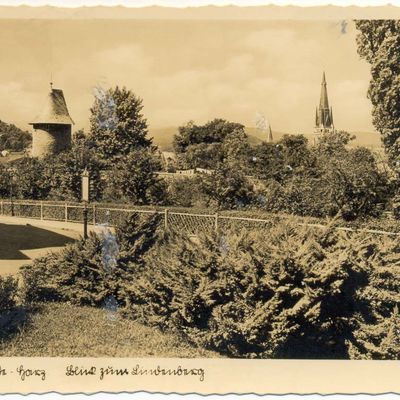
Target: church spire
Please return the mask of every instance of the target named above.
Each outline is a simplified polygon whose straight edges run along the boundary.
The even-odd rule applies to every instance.
[[[268,122],[268,126],[267,141],[268,143],[272,143],[273,142],[273,138],[271,126]]]
[[[320,100],[319,105],[316,111],[316,115],[315,134],[318,135],[326,132],[330,132],[334,130],[332,109],[329,105],[327,89],[327,85],[325,72],[323,72],[322,78]]]
[[[327,90],[327,86],[325,72],[323,72],[323,74],[321,86],[320,105],[319,107],[325,109],[329,109],[329,104]]]

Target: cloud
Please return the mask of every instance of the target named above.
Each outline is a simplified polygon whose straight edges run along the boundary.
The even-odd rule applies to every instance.
[[[327,72],[329,97],[334,109],[335,120],[340,128],[352,130],[371,130],[370,104],[365,95],[369,79],[369,68],[357,56],[354,30],[349,26],[347,35],[340,35],[340,24],[329,22],[289,21],[189,21],[89,21],[62,21],[41,23],[25,20],[13,36],[8,34],[10,28],[0,21],[0,44],[10,54],[0,67],[0,118],[25,127],[31,118],[40,112],[41,104],[47,93],[51,72],[56,86],[63,88],[71,115],[76,123],[76,129],[88,126],[90,106],[93,102],[93,89],[97,84],[105,87],[124,85],[143,98],[144,113],[153,127],[180,125],[191,119],[200,123],[216,117],[222,117],[253,126],[256,111],[264,113],[274,129],[290,132],[309,132],[313,130],[315,107],[318,103],[322,70]]]

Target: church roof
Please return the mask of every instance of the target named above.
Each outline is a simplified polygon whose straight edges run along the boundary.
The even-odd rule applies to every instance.
[[[40,115],[32,122],[29,124],[65,124],[70,125],[74,123],[69,114],[63,92],[61,89],[55,89],[51,88],[51,90],[48,95],[44,106]]]

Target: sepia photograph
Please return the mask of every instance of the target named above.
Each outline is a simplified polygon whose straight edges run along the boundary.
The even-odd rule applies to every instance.
[[[400,360],[400,19],[310,18],[311,10],[283,14],[278,7],[222,8],[99,8],[0,7],[0,48],[3,55],[0,65],[0,357],[101,357],[130,358],[328,360]],[[205,378],[201,369],[184,370],[180,373]]]

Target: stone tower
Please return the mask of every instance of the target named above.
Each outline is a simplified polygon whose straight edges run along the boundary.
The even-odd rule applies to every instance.
[[[69,114],[63,92],[62,90],[53,88],[51,83],[51,89],[47,97],[46,103],[41,113],[34,121],[30,123],[33,127],[32,144],[32,151],[31,155],[34,157],[43,157],[47,155],[55,154],[71,147],[72,125],[74,123]]]
[[[315,129],[314,133],[315,135],[315,141],[322,133],[333,132],[334,130],[333,117],[332,108],[329,107],[329,103],[328,99],[326,78],[324,72],[323,74],[321,86],[320,103],[316,110]]]

